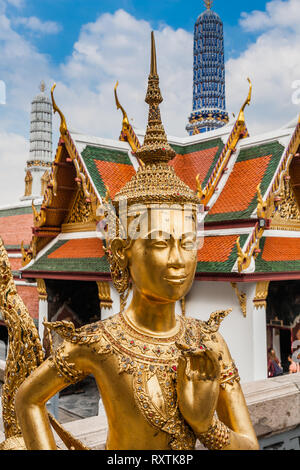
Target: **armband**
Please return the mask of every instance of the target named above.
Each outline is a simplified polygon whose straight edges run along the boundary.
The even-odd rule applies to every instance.
[[[228,365],[224,365],[221,367],[220,384],[222,388],[225,388],[226,384],[234,385],[234,382],[240,382],[240,379],[239,375],[238,370],[234,362],[233,362]]]

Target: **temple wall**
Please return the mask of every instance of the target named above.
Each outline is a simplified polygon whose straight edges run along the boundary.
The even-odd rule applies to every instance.
[[[195,281],[191,290],[186,298],[186,315],[205,320],[209,319],[209,314],[217,310],[232,308],[232,312],[223,321],[219,330],[226,342],[239,370],[242,382],[250,382],[267,378],[267,357],[266,330],[265,309],[261,308],[257,310],[254,306],[253,300],[255,295],[256,283],[238,283],[237,286],[240,292],[246,293],[247,301],[246,317],[244,317],[236,294],[230,282],[217,282]]]

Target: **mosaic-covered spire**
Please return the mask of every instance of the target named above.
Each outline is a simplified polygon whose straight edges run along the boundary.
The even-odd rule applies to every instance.
[[[25,169],[25,194],[19,199],[34,199],[42,196],[47,185],[52,162],[52,106],[50,98],[45,94],[46,86],[43,80],[39,85],[40,93],[32,99],[31,108],[30,137],[30,150]]]
[[[194,31],[194,50],[193,83],[193,110],[189,118],[189,122],[186,129],[190,135],[200,133],[219,128],[226,124],[229,119],[226,111],[225,94],[225,76],[224,53],[223,23],[219,16],[211,10],[212,0],[205,0],[206,9],[198,18],[195,24]]]

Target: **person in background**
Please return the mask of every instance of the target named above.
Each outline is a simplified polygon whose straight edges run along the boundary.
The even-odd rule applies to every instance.
[[[283,375],[283,369],[281,364],[278,358],[277,357],[275,352],[273,348],[269,348],[268,353],[268,377],[274,377],[278,376]]]
[[[299,363],[294,362],[292,357],[290,354],[288,357],[289,364],[290,362],[289,369],[289,374],[296,373],[300,372],[300,367]]]

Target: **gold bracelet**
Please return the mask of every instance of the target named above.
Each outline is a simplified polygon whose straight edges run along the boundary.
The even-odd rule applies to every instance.
[[[228,365],[223,365],[222,369],[221,367],[220,386],[225,389],[226,384],[233,385],[235,381],[236,382],[240,382],[240,378],[239,375],[238,370],[234,362],[233,362]]]
[[[197,436],[200,441],[207,449],[212,450],[221,450],[226,447],[230,444],[230,429],[223,423],[218,419],[214,417],[211,425],[205,433],[200,434]]]

